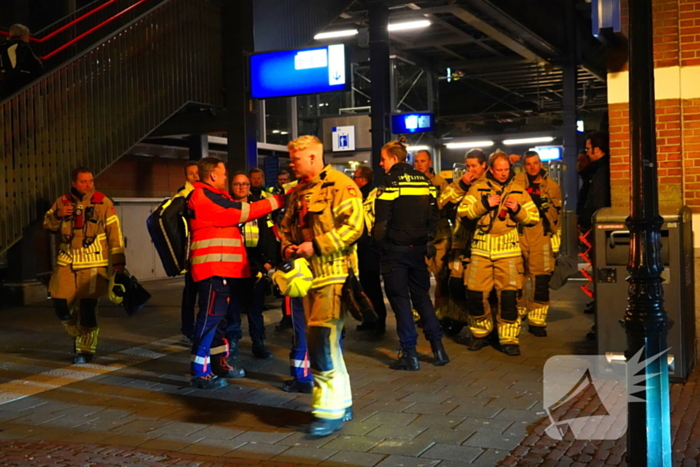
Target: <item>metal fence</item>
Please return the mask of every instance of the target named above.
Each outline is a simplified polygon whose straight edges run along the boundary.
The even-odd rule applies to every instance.
[[[220,106],[222,102],[221,24],[219,6],[203,0],[165,0],[156,7],[59,68],[51,72],[9,99],[0,103],[0,253],[21,238],[24,228],[41,218],[47,206],[70,186],[70,171],[77,166],[86,165],[97,175],[156,127],[188,102]]]

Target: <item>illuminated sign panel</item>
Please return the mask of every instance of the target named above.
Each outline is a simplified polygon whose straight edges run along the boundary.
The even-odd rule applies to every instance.
[[[536,151],[539,155],[542,162],[546,162],[558,160],[561,160],[563,155],[563,146],[538,146],[530,150]]]
[[[409,133],[432,132],[434,128],[434,115],[431,113],[415,113],[411,114],[401,114],[392,116],[392,131],[394,134]]]
[[[252,97],[261,99],[269,98],[342,91],[349,91],[351,83],[349,67],[344,44],[316,48],[284,51],[255,54],[250,57],[250,77]]]

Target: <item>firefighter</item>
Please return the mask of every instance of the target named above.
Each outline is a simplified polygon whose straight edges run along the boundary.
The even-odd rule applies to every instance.
[[[192,278],[191,272],[189,268],[185,274],[185,288],[184,286],[181,307],[181,332],[183,335],[183,342],[190,346],[192,342],[192,336],[194,332],[195,314],[195,308],[197,297],[197,288]],[[185,182],[184,186],[180,188],[174,197],[187,197],[194,189],[194,183],[199,180],[197,162],[195,161],[188,161],[185,165],[184,169],[185,175]]]
[[[112,266],[115,271],[123,271],[125,267],[124,243],[119,220],[112,202],[108,197],[94,189],[93,173],[87,167],[79,167],[72,171],[72,189],[57,199],[45,215],[43,227],[51,232],[60,236],[60,242],[56,264],[50,280],[49,289],[55,311],[65,329],[74,339],[74,364],[85,364],[91,361],[96,351],[99,331],[97,320],[97,310],[98,298],[106,294],[109,280],[107,267]]]
[[[518,292],[522,287],[523,266],[517,228],[519,224],[528,225],[537,223],[539,219],[537,208],[523,186],[514,179],[508,155],[498,150],[489,157],[489,171],[486,176],[474,183],[458,208],[458,215],[477,221],[476,230],[472,241],[471,260],[467,269],[467,291],[469,324],[472,335],[467,349],[476,351],[488,344],[487,338],[495,328],[488,298],[491,291],[495,289],[498,301],[496,317],[497,333],[502,351],[510,356],[520,355],[519,336],[521,321],[517,308]]]
[[[530,279],[530,293],[525,295],[525,283],[518,304],[518,309],[522,319],[528,318],[528,332],[539,337],[547,337],[546,320],[549,307],[549,282],[555,265],[554,250],[558,246],[557,235],[560,227],[561,191],[557,183],[549,177],[543,167],[538,153],[534,151],[527,151],[524,156],[524,164],[525,172],[516,176],[517,182],[524,186],[538,209],[540,221],[533,225],[522,226],[520,236],[520,244],[523,256],[525,280]]]
[[[282,253],[285,258],[306,258],[310,261],[313,278],[311,289],[303,299],[307,324],[307,339],[310,365],[314,380],[312,399],[314,421],[308,428],[308,433],[314,437],[327,436],[342,428],[343,421],[351,418],[352,405],[350,381],[344,362],[340,343],[346,311],[341,304],[341,293],[350,269],[357,272],[358,266],[355,242],[359,239],[364,227],[362,203],[359,187],[345,175],[324,164],[322,142],[314,136],[303,136],[288,143],[291,161],[290,167],[300,182],[288,196],[287,211],[281,223]]]
[[[468,315],[466,311],[466,271],[471,255],[471,244],[476,226],[476,221],[463,217],[455,219],[455,225],[452,233],[451,248],[447,258],[449,275],[448,286],[450,300],[446,312],[440,317],[443,328],[448,335],[457,335],[468,321]],[[444,191],[438,200],[438,207],[456,209],[460,204],[473,183],[485,176],[487,169],[487,157],[481,149],[475,148],[468,151],[465,156],[466,172],[460,177],[455,179]]]
[[[442,343],[442,331],[429,296],[430,278],[426,260],[434,257],[435,249],[432,243],[439,214],[435,198],[436,189],[427,177],[406,163],[407,152],[403,141],[391,141],[382,148],[380,164],[386,173],[377,191],[373,235],[382,250],[381,269],[386,295],[396,316],[398,334],[401,347],[399,359],[391,365],[391,369],[416,371],[420,369],[416,347],[418,337],[411,309],[411,303],[422,320],[425,337],[430,342],[437,366],[446,365],[449,360]]]
[[[265,216],[284,204],[284,197],[276,196],[253,203],[235,202],[228,193],[225,163],[214,157],[206,157],[197,162],[200,180],[194,184],[195,188],[188,200],[188,208],[192,213],[190,220],[191,241],[190,260],[192,275],[198,287],[200,308],[196,318],[191,360],[192,386],[203,389],[213,389],[226,386],[226,378],[236,378],[244,376],[243,370],[232,366],[225,360],[228,355],[228,344],[224,336],[225,318],[232,291],[233,284],[250,277],[250,267],[242,240],[239,225]]]
[[[268,273],[278,261],[277,257],[279,248],[272,230],[271,213],[259,218],[240,225],[241,234],[243,238],[250,266],[251,277],[231,280],[231,300],[228,307],[226,335],[229,345],[229,362],[238,356],[238,341],[242,338],[241,323],[241,316],[245,307],[249,325],[249,332],[252,342],[252,353],[255,358],[262,359],[269,359],[274,356],[265,346],[264,341],[266,336],[263,315],[266,291],[269,284]],[[251,194],[251,183],[247,175],[243,172],[238,172],[232,177],[231,190],[234,201],[245,203],[253,203],[265,198]]]
[[[447,310],[449,294],[445,288],[446,282],[442,279],[446,272],[445,267],[445,261],[451,248],[452,224],[455,218],[455,208],[450,204],[438,205],[439,215],[433,242],[436,252],[435,256],[426,260],[430,271],[436,280],[436,284],[434,292],[434,308],[437,316],[442,316]],[[442,177],[434,172],[432,156],[429,150],[419,150],[414,157],[414,168],[425,175],[436,188],[436,199],[439,199],[449,185]]]

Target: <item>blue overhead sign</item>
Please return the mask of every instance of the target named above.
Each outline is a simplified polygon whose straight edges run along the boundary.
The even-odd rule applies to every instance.
[[[250,76],[252,97],[260,99],[349,90],[351,85],[349,66],[344,44],[339,44],[315,48],[254,54],[250,58]]]
[[[591,8],[592,12],[592,34],[597,37],[601,34],[601,30],[609,29],[616,33],[621,32],[621,15],[620,0],[592,0]]]
[[[392,130],[393,134],[411,133],[430,132],[434,130],[434,115],[431,113],[415,113],[411,114],[401,114],[392,116]]]

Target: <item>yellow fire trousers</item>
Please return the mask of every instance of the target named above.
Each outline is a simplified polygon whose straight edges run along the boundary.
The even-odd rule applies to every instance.
[[[333,284],[310,290],[304,300],[304,306],[307,324],[307,337],[310,366],[314,379],[314,386],[312,396],[313,413],[317,418],[334,420],[342,418],[346,409],[352,405],[352,400],[350,380],[344,361],[340,344],[341,334],[344,327],[344,312],[341,301],[342,284]]]
[[[489,335],[493,330],[493,320],[491,307],[488,298],[493,289],[497,291],[498,303],[496,318],[499,339],[501,344],[517,344],[522,321],[517,309],[517,300],[518,292],[522,285],[523,268],[521,256],[494,260],[481,256],[473,255],[467,269],[467,294],[469,317],[469,326],[473,336],[477,338],[483,338]]]
[[[56,266],[51,277],[49,289],[52,298],[66,300],[70,311],[70,318],[61,320],[62,325],[69,335],[75,339],[75,352],[80,353],[95,353],[98,340],[99,328],[97,324],[97,308],[81,306],[81,300],[96,300],[107,293],[108,282],[107,267],[74,270],[69,266]]]
[[[530,230],[526,229],[524,234],[520,236],[520,243],[523,255],[524,273],[524,282],[518,303],[519,316],[523,319],[527,316],[530,326],[545,327],[548,311],[550,305],[549,288],[550,279],[555,263],[550,237],[540,234],[529,234]],[[528,278],[530,282],[529,293],[526,287]]]

